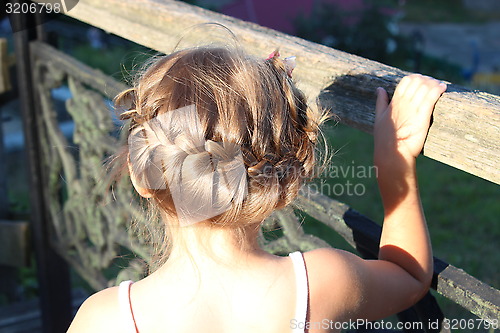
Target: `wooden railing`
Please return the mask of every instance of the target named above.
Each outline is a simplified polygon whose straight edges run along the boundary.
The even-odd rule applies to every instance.
[[[131,201],[130,185],[126,182],[116,184],[114,194],[97,185],[107,177],[100,166],[102,160],[116,148],[119,139],[110,134],[116,127],[106,102],[125,86],[46,44],[40,31],[37,42],[25,31],[16,36],[21,97],[28,142],[32,178],[34,217],[32,222],[36,240],[41,288],[45,288],[42,294],[47,331],[60,332],[63,325],[54,324],[61,316],[50,292],[59,293],[67,275],[54,267],[61,264],[54,256],[53,249],[77,270],[94,289],[100,289],[121,279],[139,277],[145,272],[141,260],[133,260],[121,270],[116,280],[108,281],[104,273],[125,248],[145,261],[149,261],[150,251],[147,244],[135,238],[125,227],[132,216],[141,221],[140,210]],[[397,83],[406,73],[397,69],[242,21],[178,2],[163,0],[81,0],[67,15],[163,53],[171,53],[179,41],[186,47],[207,38],[206,31],[218,31],[230,37],[225,27],[237,36],[237,43],[252,53],[262,56],[279,47],[283,55],[296,55],[298,64],[294,76],[299,86],[309,97],[337,114],[342,122],[360,130],[371,132],[373,121],[374,90],[379,85],[392,92]],[[500,183],[498,168],[499,156],[500,97],[451,85],[437,104],[431,128],[424,149],[424,155],[496,183]],[[305,187],[294,206],[338,232],[365,258],[377,258],[381,226],[343,204]],[[433,289],[483,319],[498,319],[500,315],[500,292],[447,263],[435,258]],[[283,230],[283,237],[271,242],[262,241],[262,245],[270,252],[279,253],[296,250],[306,250],[329,245],[318,237],[304,233],[292,209],[288,208],[276,213],[264,224],[264,228],[279,225]],[[75,123],[74,141],[80,154],[76,159],[55,120],[50,90],[67,83],[73,97],[65,103]],[[441,321],[444,317],[432,295],[428,294],[419,304],[398,316],[403,321],[419,321],[425,324],[434,319]],[[216,28],[192,27],[203,23],[217,23]],[[425,332],[444,331],[426,327]],[[56,300],[64,305],[64,297]],[[88,126],[98,122],[101,126]]]

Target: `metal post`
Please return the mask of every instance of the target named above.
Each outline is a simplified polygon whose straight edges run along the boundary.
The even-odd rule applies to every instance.
[[[8,201],[7,190],[6,163],[6,158],[4,150],[3,135],[3,115],[0,109],[0,219],[6,219],[8,214]]]
[[[42,316],[43,332],[58,333],[66,332],[72,317],[70,277],[68,265],[53,249],[50,242],[50,223],[44,199],[44,186],[43,177],[42,154],[39,144],[39,113],[36,109],[36,98],[32,78],[32,72],[29,48],[29,41],[36,38],[36,29],[19,29],[27,26],[27,21],[36,19],[31,15],[20,15],[13,15],[11,22],[13,26],[15,47],[17,62],[16,66],[25,141],[25,150],[29,169],[31,222],[37,267],[40,303]]]
[[[3,133],[3,124],[4,120],[2,110],[0,110],[0,219],[6,219],[8,214],[8,204],[7,187],[6,164],[6,158],[4,150]],[[8,57],[8,51],[7,42],[5,38],[0,39],[0,59],[2,62],[0,65],[1,66],[2,76],[5,77],[5,82],[2,83],[2,91],[0,92],[0,96],[8,93],[10,87]],[[2,103],[4,99],[0,99],[0,103]]]
[[[6,155],[4,151],[3,134],[3,115],[0,109],[0,224],[2,219],[7,219],[8,215],[8,198],[7,194]],[[9,300],[15,300],[16,295],[15,290],[17,275],[17,268],[7,266],[0,264],[0,275],[2,278],[2,282],[0,285],[0,292],[6,295]],[[6,46],[5,50],[1,50],[6,52]]]

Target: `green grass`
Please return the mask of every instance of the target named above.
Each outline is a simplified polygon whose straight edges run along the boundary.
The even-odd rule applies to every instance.
[[[141,65],[149,58],[157,54],[158,53],[139,45],[131,43],[133,45],[128,47],[122,46],[115,46],[100,50],[93,49],[89,44],[81,44],[77,46],[72,50],[71,55],[80,61],[93,68],[97,69],[119,81],[129,82],[141,69]]]

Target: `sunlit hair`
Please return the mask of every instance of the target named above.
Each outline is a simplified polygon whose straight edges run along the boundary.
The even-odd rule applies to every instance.
[[[319,126],[326,118],[324,112],[308,107],[303,93],[297,89],[289,76],[281,59],[276,56],[267,60],[250,56],[241,50],[222,47],[199,47],[180,51],[158,58],[137,79],[133,87],[119,94],[114,101],[117,109],[125,110],[122,114],[122,119],[130,119],[129,135],[134,135],[144,124],[154,120],[159,115],[191,106],[195,107],[199,119],[186,119],[165,131],[179,131],[190,128],[201,127],[196,130],[185,130],[182,134],[184,142],[191,142],[198,150],[193,153],[204,160],[200,163],[189,162],[191,178],[199,180],[191,184],[192,195],[200,200],[212,200],[209,196],[199,194],[210,193],[214,190],[213,177],[205,177],[212,153],[200,140],[217,144],[216,149],[238,149],[242,157],[247,188],[244,194],[235,187],[216,193],[222,201],[229,204],[223,212],[202,222],[216,228],[228,228],[232,230],[238,242],[245,242],[245,232],[251,228],[256,229],[273,211],[284,207],[293,201],[303,183],[315,175],[317,161],[315,151],[319,133]],[[151,175],[161,178],[166,184],[175,172],[181,178],[183,168],[190,155],[189,149],[179,149],[162,160],[162,165],[153,172],[147,172],[147,162],[156,159],[150,154],[162,154],[158,144],[148,143],[141,152],[140,158],[133,158],[127,143],[117,155],[116,160],[129,161],[134,178],[151,183]],[[152,195],[152,201],[160,210],[167,229],[178,228],[178,218],[172,194],[167,185],[164,189],[149,185]],[[233,182],[233,186],[241,186],[241,182]],[[141,162],[142,166],[132,165]]]

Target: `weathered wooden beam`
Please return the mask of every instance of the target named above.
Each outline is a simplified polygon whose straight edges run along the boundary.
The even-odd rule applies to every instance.
[[[439,259],[434,258],[434,266],[435,274],[432,285],[432,288],[449,299],[465,308],[476,315],[481,318],[492,320],[500,318],[500,290],[494,288],[484,283],[462,270]]]
[[[9,301],[15,301],[18,296],[17,290],[18,272],[18,268],[28,266],[31,253],[31,248],[29,238],[29,223],[25,221],[18,221],[0,220],[0,275],[2,283],[0,283],[0,293],[6,296]]]
[[[300,88],[313,100],[318,98],[322,106],[339,115],[341,122],[364,131],[371,132],[374,116],[375,88],[381,86],[392,91],[397,83],[406,73],[398,69],[310,42],[250,23],[175,1],[159,0],[80,0],[77,6],[67,13],[70,16],[140,44],[165,53],[171,53],[179,41],[184,46],[207,43],[213,40],[224,40],[241,45],[251,53],[264,57],[278,46],[284,56],[296,55],[298,64],[294,76]],[[424,155],[496,183],[500,183],[500,173],[498,169],[500,153],[500,97],[482,92],[473,92],[451,84],[447,91],[437,104],[432,125],[424,149]],[[237,41],[224,29],[220,25],[230,29],[237,37]],[[218,25],[193,26],[205,23],[217,23]]]
[[[378,254],[378,248],[381,232],[381,226],[353,210],[349,206],[328,197],[311,188],[304,187],[301,194],[297,199],[296,206],[312,217],[340,233],[349,244],[355,248],[366,258],[376,258]],[[500,315],[500,291],[482,282],[463,271],[437,258],[434,258],[434,271],[432,288],[444,296],[481,318],[491,320],[498,319]]]
[[[4,93],[11,90],[10,70],[10,66],[16,61],[12,56],[8,54],[8,47],[6,38],[0,38],[0,94]]]

